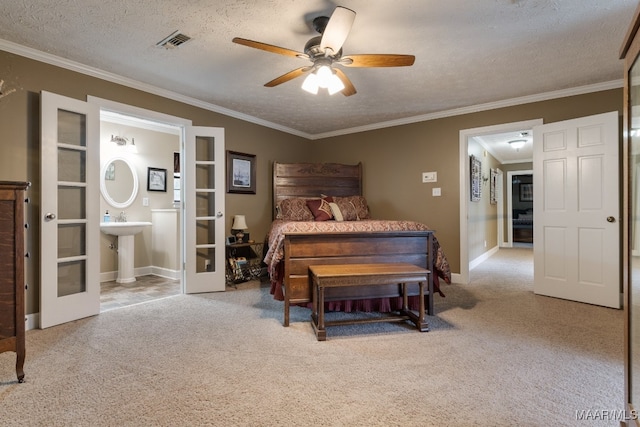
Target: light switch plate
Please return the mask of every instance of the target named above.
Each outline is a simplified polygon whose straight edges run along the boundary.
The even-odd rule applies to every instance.
[[[144,206],[149,206],[149,199],[146,197],[145,196],[142,200],[143,207]]]
[[[433,188],[432,191],[432,196],[438,197],[436,196],[441,196],[441,188]]]
[[[422,175],[422,182],[425,183],[433,182],[437,182],[437,172],[423,172]]]

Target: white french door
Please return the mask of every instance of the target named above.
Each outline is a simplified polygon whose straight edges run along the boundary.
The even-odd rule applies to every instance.
[[[186,133],[184,169],[185,205],[185,231],[186,235],[185,254],[185,289],[187,293],[195,293],[219,291],[225,291],[225,223],[224,214],[225,192],[225,153],[224,128],[199,127],[189,126]]]
[[[190,121],[93,97],[86,102],[42,91],[41,100],[41,269],[40,327],[44,328],[98,314],[100,309],[99,250],[99,235],[100,107],[183,127],[185,138],[182,145],[183,194],[184,198],[182,231],[184,271],[184,288],[187,293],[221,291],[225,289],[225,237],[224,226],[225,196],[225,159],[224,128],[192,127]]]
[[[602,114],[533,127],[534,152],[534,293],[620,309],[620,222],[618,155],[619,146],[618,129],[618,112]]]
[[[99,256],[99,144],[99,111],[97,106],[51,93],[41,92],[41,254],[40,327],[45,328],[78,319],[98,314],[100,309]]]

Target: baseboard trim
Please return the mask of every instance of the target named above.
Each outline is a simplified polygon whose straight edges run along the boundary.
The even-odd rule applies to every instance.
[[[29,331],[27,330],[38,329],[40,326],[40,321],[39,317],[40,317],[39,311],[38,313],[28,314],[26,315],[25,320],[25,330]]]
[[[143,267],[139,267],[134,269],[134,273],[135,277],[148,275],[152,274],[172,279],[180,279],[181,275],[181,271],[168,269],[162,267],[150,266]],[[115,281],[117,277],[118,271],[112,271],[110,272],[104,272],[100,273],[100,282]]]
[[[179,270],[175,270],[159,267],[152,267],[150,275],[151,274],[170,279],[179,280],[181,277],[181,273],[183,273]]]
[[[483,262],[485,261],[499,250],[499,246],[495,246],[495,247],[484,253],[470,262],[469,266],[469,270],[472,270]]]

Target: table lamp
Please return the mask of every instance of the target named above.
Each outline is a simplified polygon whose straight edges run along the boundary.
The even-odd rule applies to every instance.
[[[231,234],[236,236],[236,243],[243,243],[244,231],[248,228],[245,219],[245,215],[235,215],[233,221],[231,228]]]

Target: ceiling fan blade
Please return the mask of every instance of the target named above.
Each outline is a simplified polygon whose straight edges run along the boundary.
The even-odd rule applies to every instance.
[[[289,49],[260,42],[255,41],[237,37],[236,37],[231,40],[235,43],[246,46],[282,55],[294,57],[309,58],[306,54]]]
[[[320,46],[323,50],[327,48],[331,49],[334,55],[339,52],[349,33],[355,19],[356,13],[352,10],[339,6],[334,11],[327,24],[322,36]]]
[[[343,84],[344,84],[345,88],[341,91],[344,96],[350,96],[356,93],[356,90],[354,86],[350,80],[343,71],[338,68],[334,68],[335,71],[337,76],[339,77]]]
[[[312,69],[311,65],[306,67],[301,67],[297,69],[291,71],[272,80],[264,85],[266,87],[273,87],[281,84],[300,76]]]
[[[342,57],[339,63],[344,66],[349,67],[389,67],[410,66],[414,64],[415,56],[411,55],[385,54],[356,54]]]

